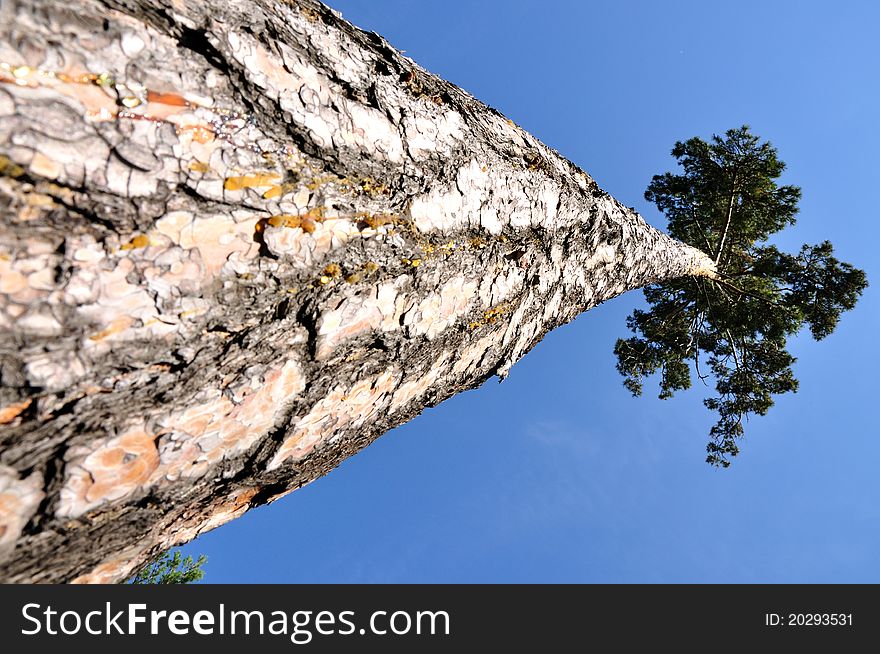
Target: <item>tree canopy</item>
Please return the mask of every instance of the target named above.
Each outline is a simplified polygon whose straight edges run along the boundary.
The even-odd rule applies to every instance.
[[[788,338],[807,326],[817,341],[833,333],[842,312],[852,309],[868,283],[864,272],[835,258],[831,242],[802,246],[797,254],[787,254],[768,242],[769,237],[795,222],[801,192],[798,187],[776,184],[785,167],[773,146],[743,126],[706,141],[697,137],[675,144],[672,152],[683,172],[655,175],[644,195],[667,216],[670,235],[707,253],[716,263],[716,275],[683,278],[647,286],[644,290],[649,310],[635,310],[626,322],[634,336],[616,342],[617,369],[625,378],[624,385],[635,395],[642,394],[644,378],[658,371],[661,400],[691,386],[693,371],[703,381],[714,379],[717,396],[706,398],[703,403],[719,417],[710,431],[707,462],[725,468],[739,451],[737,440],[744,434],[743,422],[750,414],[765,415],[773,403],[773,395],[797,391],[798,383],[791,370],[795,359],[786,348]]]

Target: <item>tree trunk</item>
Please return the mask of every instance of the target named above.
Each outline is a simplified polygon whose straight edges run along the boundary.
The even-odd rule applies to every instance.
[[[316,2],[133,0],[107,1],[9,0],[0,8],[0,579],[7,582],[119,581],[146,559],[311,482],[395,426],[449,397],[507,370],[549,331],[606,299],[654,281],[713,271],[711,259],[655,230],[600,189],[586,173],[460,89],[424,71],[375,34],[362,32]]]

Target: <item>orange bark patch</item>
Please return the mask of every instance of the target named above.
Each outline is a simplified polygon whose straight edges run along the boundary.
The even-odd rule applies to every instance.
[[[377,229],[382,226],[398,223],[400,220],[399,216],[392,214],[376,214],[360,213],[357,216],[364,225],[373,229]]]
[[[250,507],[250,502],[260,489],[259,487],[250,487],[235,492],[229,497],[215,505],[213,514],[202,524],[198,527],[198,533],[202,534],[243,515]]]
[[[4,155],[0,154],[0,175],[15,178],[21,176],[26,172],[25,169],[17,164],[9,158]]]
[[[193,141],[197,143],[204,144],[212,142],[216,136],[210,125],[204,124],[195,124],[193,125],[185,125],[181,126],[176,129],[178,135],[184,132],[189,132]]]
[[[303,217],[300,226],[303,231],[310,234],[316,230],[316,221],[308,217]]]
[[[97,74],[91,73],[71,74],[63,72],[56,72],[55,77],[62,82],[76,84],[92,84],[98,81],[99,77]]]
[[[56,514],[60,517],[76,517],[105,503],[120,500],[140,489],[203,475],[222,459],[245,451],[266,434],[284,413],[289,400],[305,388],[305,379],[297,360],[288,360],[282,367],[266,372],[262,385],[255,389],[236,406],[224,395],[197,403],[181,411],[173,411],[155,419],[159,427],[155,433],[147,432],[143,423],[131,428],[121,436],[109,440],[90,452],[81,446],[68,463],[69,471]],[[222,515],[228,515],[218,525],[247,510],[247,503],[258,490],[249,488],[250,495],[243,491],[232,504],[227,503],[218,509]],[[203,523],[192,523],[193,529]]]
[[[128,250],[141,248],[146,247],[150,245],[150,239],[145,235],[141,234],[134,237],[128,242],[120,247],[121,250]]]
[[[293,228],[300,227],[302,223],[302,217],[297,215],[287,214],[280,214],[271,217],[267,220],[267,224],[273,227],[288,227]]]
[[[61,165],[40,152],[36,152],[31,160],[29,167],[32,172],[39,176],[49,179],[56,179],[61,171]]]
[[[99,565],[91,572],[80,576],[72,580],[70,583],[79,585],[92,584],[103,584],[114,583],[123,569],[125,562],[114,561]]]
[[[265,199],[270,199],[284,196],[296,190],[296,185],[289,183],[282,184],[273,186],[261,195]]]
[[[84,494],[88,502],[117,499],[126,495],[146,482],[159,463],[159,457],[155,442],[155,437],[142,429],[135,429],[115,439],[86,458],[82,466],[89,472],[93,481]]]
[[[236,253],[245,260],[258,256],[259,247],[252,239],[254,228],[258,221],[256,216],[250,220],[237,223],[229,214],[206,214],[198,218],[189,212],[175,211],[165,215],[155,222],[156,231],[172,240],[174,244],[186,250],[194,249],[198,251],[198,260],[204,271],[200,276],[206,281],[218,275],[231,256]]]
[[[273,216],[266,220],[265,224],[274,227],[300,228],[305,232],[310,234],[314,232],[318,223],[323,222],[324,218],[324,207],[317,207],[307,211],[303,215],[283,214]],[[260,225],[257,231],[262,231],[264,225]]]
[[[145,548],[137,546],[125,550],[122,554],[118,555],[94,568],[91,572],[81,575],[69,582],[73,584],[104,584],[117,583],[125,579],[135,571],[133,563]]]
[[[38,84],[32,81],[21,79],[17,79],[0,74],[0,83],[9,84],[13,84],[30,88],[38,88]]]
[[[19,514],[21,507],[21,503],[17,496],[11,493],[0,493],[0,543],[6,543],[13,542],[17,535],[14,522],[18,521]]]
[[[247,188],[273,186],[281,179],[281,175],[274,173],[259,173],[247,175],[230,177],[225,180],[224,185],[224,189],[230,191],[235,191]]]
[[[34,471],[28,478],[20,479],[17,471],[7,466],[0,464],[0,546],[4,546],[14,543],[44,497],[42,486],[42,473]]]
[[[126,315],[118,317],[111,322],[110,326],[95,334],[89,336],[90,341],[99,341],[104,339],[117,333],[119,333],[131,326],[134,321],[131,317]]]
[[[149,90],[147,92],[147,102],[151,102],[173,106],[183,107],[192,105],[182,96],[175,93],[162,93]]]
[[[16,418],[31,405],[33,399],[29,398],[26,400],[8,405],[0,410],[0,424],[7,424],[11,422]]]

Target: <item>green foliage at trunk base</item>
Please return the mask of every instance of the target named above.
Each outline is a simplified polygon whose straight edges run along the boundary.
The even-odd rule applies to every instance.
[[[172,552],[166,552],[143,567],[126,582],[133,584],[186,584],[196,582],[202,579],[204,575],[202,568],[207,559],[203,554],[195,561],[189,556],[182,558],[179,549]]]

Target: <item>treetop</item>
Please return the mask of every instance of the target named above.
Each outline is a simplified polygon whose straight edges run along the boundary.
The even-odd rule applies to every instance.
[[[634,311],[626,323],[634,336],[616,341],[617,368],[624,377],[624,385],[635,395],[641,395],[644,377],[660,372],[660,399],[691,387],[693,371],[704,384],[714,379],[717,396],[706,398],[703,403],[719,417],[710,431],[707,462],[725,468],[739,451],[737,443],[744,432],[743,421],[753,414],[764,415],[773,404],[773,396],[798,390],[791,366],[796,360],[787,350],[787,340],[806,326],[817,341],[831,335],[844,311],[852,310],[867,284],[865,272],[835,258],[830,241],[802,246],[797,254],[789,254],[766,242],[774,234],[795,223],[801,191],[797,186],[776,184],[785,167],[773,146],[754,135],[747,124],[705,141],[697,136],[675,144],[672,150],[682,172],[654,175],[644,195],[666,215],[670,235],[707,253],[717,265],[714,275],[694,276],[650,285],[643,290],[650,309]]]

